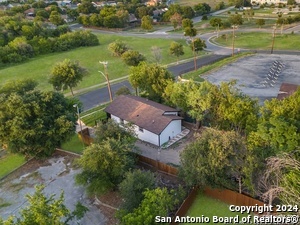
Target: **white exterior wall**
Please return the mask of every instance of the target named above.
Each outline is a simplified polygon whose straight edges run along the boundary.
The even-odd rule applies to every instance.
[[[148,142],[155,145],[159,146],[159,137],[158,135],[151,132],[145,129],[143,129],[143,132],[140,131],[138,126],[135,125],[134,128],[135,132],[137,135],[138,139]]]
[[[111,114],[111,119],[118,123],[121,123],[121,119],[118,117]]]
[[[174,137],[182,131],[181,128],[181,120],[174,120],[170,122],[170,123],[163,131],[160,135],[158,135],[149,131],[145,129],[143,129],[143,132],[141,132],[138,126],[134,125],[134,130],[138,138],[139,139],[150,143],[155,145],[160,146],[165,143],[169,141],[169,137],[172,139]],[[120,124],[121,123],[121,119],[119,117],[112,115],[111,114],[111,119]],[[128,121],[124,121],[125,124],[129,122]]]
[[[178,112],[166,112],[162,115],[171,115],[178,116]]]
[[[174,137],[178,134],[181,133],[181,120],[172,120],[169,125],[164,129],[160,136],[160,145],[161,145],[169,141],[169,136],[172,139]]]
[[[139,139],[150,143],[158,146],[159,144],[159,136],[147,130],[143,129],[143,132],[140,131],[138,126],[134,125],[134,130],[138,138]],[[111,114],[111,119],[120,124],[121,123],[121,119],[118,117]],[[129,122],[124,120],[125,125],[127,123]]]

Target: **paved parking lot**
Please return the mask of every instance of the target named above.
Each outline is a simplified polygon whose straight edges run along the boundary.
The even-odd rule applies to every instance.
[[[280,88],[280,86],[283,82],[287,83],[296,84],[300,85],[300,57],[294,55],[256,54],[256,55],[244,58],[223,67],[219,70],[211,73],[203,77],[214,84],[219,84],[224,81],[227,82],[233,79],[237,80],[237,87],[242,90],[242,92],[252,97],[259,99],[260,104],[262,104],[264,100],[274,98],[276,98]],[[284,65],[282,68],[276,79],[267,80],[268,75],[272,70],[273,65],[276,61]]]

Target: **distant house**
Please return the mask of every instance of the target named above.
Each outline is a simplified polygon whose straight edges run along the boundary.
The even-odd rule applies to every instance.
[[[287,83],[282,83],[278,94],[277,99],[281,100],[287,97],[288,97],[298,90],[298,89],[300,86],[300,85],[291,84]]]
[[[160,146],[167,142],[178,134],[182,131],[181,123],[183,119],[177,115],[179,111],[175,109],[152,101],[147,99],[136,96],[125,95],[121,95],[116,98],[105,110],[109,117],[121,125],[124,124],[129,123],[133,124],[136,134],[139,139],[153,144],[157,146]]]
[[[35,17],[35,9],[34,8],[30,8],[30,9],[24,11],[25,16],[30,18],[31,16],[31,18],[34,17]]]
[[[138,20],[134,14],[129,14],[129,18],[128,21],[130,24],[134,24],[138,22]]]

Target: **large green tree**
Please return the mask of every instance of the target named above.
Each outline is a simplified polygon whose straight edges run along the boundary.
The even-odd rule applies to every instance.
[[[58,199],[55,199],[55,194],[48,197],[43,193],[44,186],[36,186],[36,190],[34,194],[31,195],[27,194],[26,197],[29,203],[29,205],[25,208],[21,209],[20,213],[20,217],[16,217],[13,215],[5,221],[0,219],[0,224],[3,225],[57,225],[64,225],[73,224],[74,220],[78,220],[82,218],[88,209],[82,205],[78,202],[74,211],[71,212],[64,204],[64,194],[62,191]]]
[[[99,143],[94,143],[86,148],[82,156],[78,162],[81,168],[82,168],[82,172],[76,176],[76,181],[80,184],[87,186],[87,192],[90,194],[103,192],[111,188],[115,188],[122,180],[125,173],[134,166],[135,162],[135,158],[132,152],[134,148],[133,145],[126,143],[119,139],[114,139],[110,138]]]
[[[137,89],[137,88],[141,91],[145,92],[145,95],[149,97],[149,98],[153,100],[162,101],[162,99],[165,89],[168,84],[168,83],[173,82],[174,79],[170,72],[165,68],[162,67],[155,64],[148,64],[145,62],[141,62],[138,66],[134,67],[131,67],[130,70],[129,80],[132,86]]]
[[[148,31],[152,30],[153,26],[152,24],[152,20],[150,16],[146,15],[148,16],[143,16],[141,22],[141,28]]]
[[[196,141],[188,145],[180,155],[182,168],[181,169],[180,174],[189,185],[199,185],[202,187],[206,187],[204,186],[234,188],[242,192],[243,182],[248,173],[247,167],[248,163],[248,158],[251,157],[251,152],[247,151],[244,138],[234,131],[222,131],[210,128],[207,128]],[[231,178],[235,178],[238,182],[238,189],[235,182],[233,182]]]
[[[0,142],[6,146],[10,150],[14,152],[18,152],[23,154],[37,156],[46,156],[52,154],[56,147],[59,147],[63,141],[67,140],[75,132],[75,114],[72,101],[65,98],[62,94],[51,91],[45,92],[35,89],[36,83],[30,80],[14,81],[7,83],[0,88]]]
[[[196,120],[196,127],[200,126],[202,121],[214,127],[218,127],[225,130],[231,130],[233,129],[241,133],[249,133],[256,130],[258,117],[258,106],[257,101],[241,93],[239,89],[235,88],[235,82],[223,83],[219,86],[214,85],[206,81],[202,82],[198,84],[193,81],[187,81],[189,82],[169,84],[165,90],[164,97],[167,103],[172,104],[182,109],[186,113]]]
[[[112,120],[109,120],[105,123],[99,123],[95,133],[94,143],[85,150],[82,157],[80,158],[79,163],[83,170],[76,178],[76,181],[80,184],[86,185],[88,193],[91,194],[96,192],[100,193],[110,188],[115,188],[122,180],[125,173],[131,168],[132,168],[135,162],[135,157],[132,152],[135,151],[134,143],[136,139],[130,125],[123,124],[126,128],[121,127]]]
[[[155,216],[159,216],[163,217],[167,216],[169,211],[174,208],[174,200],[166,188],[157,188],[153,190],[148,190],[144,192],[144,198],[139,207],[134,210],[133,212],[126,215],[121,219],[120,224],[123,225],[153,225],[157,224],[155,221]]]
[[[143,194],[146,190],[150,190],[155,188],[155,178],[154,173],[153,173],[149,171],[138,170],[134,170],[126,173],[124,179],[120,184],[119,187],[120,193],[122,197],[124,200],[121,207],[123,211],[127,213],[129,212],[133,212],[134,209],[137,208],[143,199],[144,195]]]
[[[300,107],[299,109],[300,101],[300,89],[292,95],[282,100],[274,99],[270,101],[266,101],[260,112],[261,116],[259,121],[257,133],[259,138],[263,144],[261,147],[269,147],[271,151],[268,156],[274,155],[280,152],[288,152],[292,151],[300,145]]]
[[[58,91],[65,90],[69,87],[73,96],[74,96],[73,90],[83,78],[87,73],[87,70],[79,65],[79,62],[75,61],[74,62],[68,59],[66,59],[62,62],[60,62],[55,65],[52,69],[51,75],[50,76],[49,83],[53,85],[54,89]]]

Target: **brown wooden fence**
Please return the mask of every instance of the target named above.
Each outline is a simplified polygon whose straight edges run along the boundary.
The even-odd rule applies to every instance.
[[[138,157],[138,161],[148,165],[155,168],[156,169],[165,173],[176,176],[178,175],[178,169],[176,168],[161,162],[144,156],[137,154]]]
[[[246,195],[242,194],[226,189],[222,190],[218,189],[205,188],[204,193],[208,196],[215,198],[232,205],[245,206],[254,206],[257,204],[258,206],[262,206],[265,204],[264,203],[260,201]]]
[[[78,136],[81,141],[82,141],[87,145],[89,145],[93,142],[93,138],[90,136],[89,131],[89,130],[90,129],[86,128],[82,130],[82,135],[80,130],[78,133]]]
[[[175,218],[176,216],[183,217],[184,217],[193,203],[196,198],[198,193],[198,189],[197,188],[193,188],[186,199],[184,201],[181,205],[180,207],[177,211],[174,217]],[[174,225],[179,224],[173,220],[170,224],[170,225]]]

